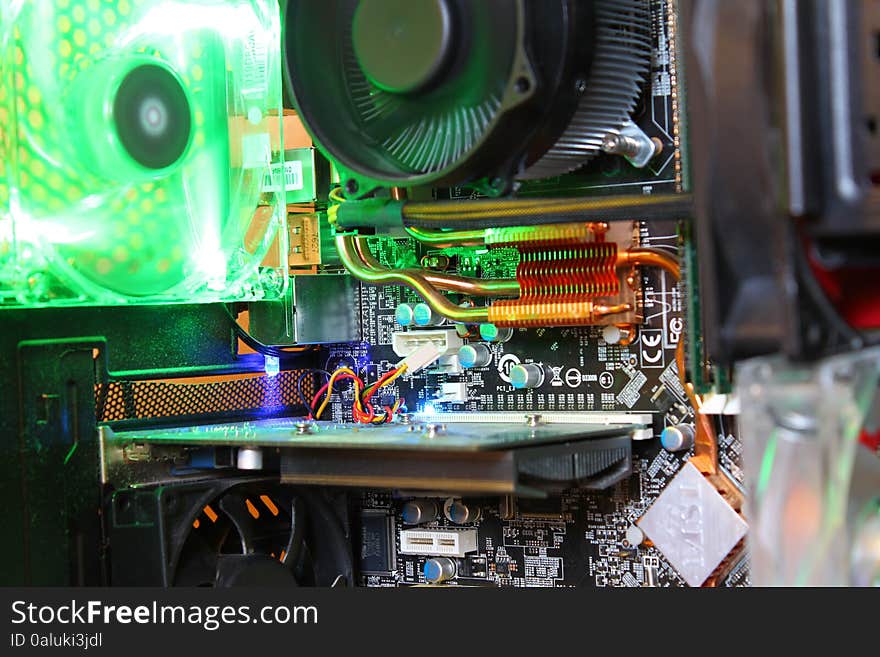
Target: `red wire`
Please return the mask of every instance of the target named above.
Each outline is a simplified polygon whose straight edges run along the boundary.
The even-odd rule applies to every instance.
[[[357,407],[356,403],[353,408],[353,415],[355,420],[362,423],[372,423],[376,418],[375,410],[369,401],[382,385],[398,371],[397,367],[384,375],[368,388],[361,401],[367,412],[363,414]],[[329,380],[318,391],[314,396],[310,405],[311,412],[314,412],[317,403],[329,387]],[[347,373],[344,373],[337,376],[334,382],[347,379],[353,380],[363,388],[366,386],[360,378]],[[391,420],[392,414],[391,409],[385,405],[386,414],[386,422]]]
[[[314,396],[310,405],[311,411],[313,412],[318,401],[327,390],[329,385],[329,381],[323,385]],[[334,382],[337,381],[348,379],[354,380],[362,386],[364,386],[363,382],[360,378],[347,373],[344,373],[337,376]]]
[[[355,380],[363,386],[363,381],[359,378],[347,373],[343,373],[336,377],[335,381],[350,379]],[[328,388],[329,382],[323,385],[318,391],[313,398],[311,405],[313,408],[318,400]]]
[[[395,368],[390,371],[384,375],[374,384],[368,389],[363,399],[364,403],[366,403],[385,382],[395,374],[396,374],[399,368]]]
[[[366,403],[362,402],[367,407],[368,414],[364,415],[358,409],[356,405],[353,408],[353,414],[356,420],[362,423],[369,423],[373,421],[375,417],[375,413],[373,407],[367,401]]]

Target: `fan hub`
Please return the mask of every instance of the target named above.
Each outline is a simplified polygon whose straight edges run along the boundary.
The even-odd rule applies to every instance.
[[[353,47],[359,65],[369,80],[380,89],[392,93],[405,94],[422,90],[438,80],[451,55],[454,33],[448,0],[360,0],[353,17],[352,30]]]
[[[145,64],[134,69],[125,77],[120,85],[113,104],[113,117],[120,141],[131,157],[140,164],[151,169],[162,169],[172,165],[182,157],[190,140],[191,130],[190,106],[185,90],[173,74],[163,67],[153,64]]]

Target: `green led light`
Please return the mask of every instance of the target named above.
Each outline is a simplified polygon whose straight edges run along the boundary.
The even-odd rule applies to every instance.
[[[170,302],[260,298],[280,294],[277,284],[266,286],[258,268],[284,221],[284,189],[276,180],[282,159],[281,145],[270,137],[269,118],[280,114],[280,22],[276,0],[223,0],[195,3],[170,0],[57,0],[52,3],[4,3],[0,11],[0,178],[0,306],[9,304]]]
[[[774,469],[778,440],[777,432],[774,430],[769,437],[761,460],[761,464],[756,489],[756,500],[763,500],[774,473]]]

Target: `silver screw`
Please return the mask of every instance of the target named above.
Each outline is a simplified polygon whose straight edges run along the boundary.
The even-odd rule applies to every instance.
[[[129,461],[148,461],[151,456],[151,450],[150,445],[146,444],[133,443],[123,447],[122,451],[124,460]]]
[[[603,141],[602,148],[606,153],[622,155],[632,157],[637,156],[643,147],[643,144],[631,137],[620,135],[607,135]]]
[[[311,423],[307,421],[298,421],[295,425],[298,435],[306,435],[312,433],[313,427]]]
[[[542,424],[542,416],[539,414],[530,414],[526,416],[526,424],[530,427],[536,427]]]
[[[398,420],[401,424],[408,425],[412,424],[414,415],[411,413],[398,413]]]
[[[662,143],[649,137],[636,125],[631,121],[627,121],[620,129],[618,133],[606,135],[602,142],[602,149],[605,153],[620,155],[626,158],[634,167],[641,168],[646,166],[649,162],[662,148]]]
[[[429,439],[435,438],[439,435],[445,433],[446,429],[445,425],[439,424],[428,424],[424,427],[423,436]]]

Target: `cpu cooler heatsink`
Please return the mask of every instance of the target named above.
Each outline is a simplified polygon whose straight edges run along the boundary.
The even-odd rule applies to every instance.
[[[600,151],[604,137],[617,135],[632,115],[650,65],[650,14],[647,0],[326,0],[291,0],[286,4],[284,48],[288,91],[316,144],[336,163],[348,197],[360,197],[381,186],[449,185],[470,182],[494,197],[510,191],[516,179],[556,176],[581,166]]]
[[[589,75],[584,85],[584,92],[568,125],[550,149],[518,177],[525,179],[534,179],[550,177],[573,171],[600,152],[603,141],[609,134],[617,134],[624,125],[635,108],[642,80],[647,73],[650,49],[649,13],[647,5],[639,0],[624,0],[615,2],[595,2],[595,53]]]
[[[141,0],[110,2],[67,0],[63,2],[0,2],[0,305],[113,304],[256,299],[282,292],[283,251],[273,255],[273,270],[259,270],[285,218],[283,192],[280,186],[281,146],[272,125],[280,114],[280,18],[276,0]]]

